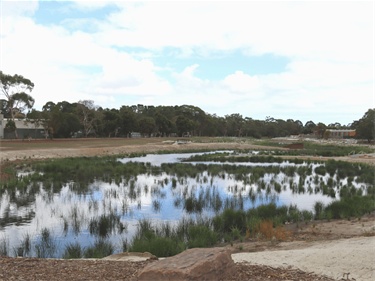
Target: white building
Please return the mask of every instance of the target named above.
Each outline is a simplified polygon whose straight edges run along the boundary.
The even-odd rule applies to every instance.
[[[15,123],[18,137],[19,139],[28,138],[30,137],[34,139],[39,138],[45,138],[45,133],[44,128],[40,125],[35,124],[31,118],[30,122],[26,122],[23,120],[15,119]],[[5,131],[5,127],[9,119],[4,118],[2,113],[1,115],[0,113],[0,139],[10,139],[15,138],[15,133],[13,132],[9,132]]]

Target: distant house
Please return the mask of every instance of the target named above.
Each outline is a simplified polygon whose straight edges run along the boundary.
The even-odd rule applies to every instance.
[[[326,129],[331,132],[329,138],[339,138],[350,137],[354,137],[356,135],[356,131],[354,130],[346,130]]]
[[[141,138],[141,134],[138,132],[131,132],[130,134],[130,138]]]
[[[34,139],[39,138],[45,138],[45,134],[44,129],[41,125],[37,126],[33,121],[34,120],[30,120],[30,122],[26,122],[22,120],[15,119],[15,123],[18,137],[19,139],[28,138],[30,137]],[[15,138],[15,136],[14,132],[9,132],[5,131],[5,127],[7,123],[10,118],[4,118],[2,113],[1,115],[0,113],[0,139],[11,139]]]

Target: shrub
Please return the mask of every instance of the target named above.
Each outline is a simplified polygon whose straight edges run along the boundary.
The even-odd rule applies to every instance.
[[[256,236],[259,231],[259,224],[260,224],[262,220],[258,217],[254,216],[255,217],[250,217],[247,222],[247,226],[246,235],[247,238],[252,238]]]
[[[314,205],[315,214],[315,218],[320,218],[321,214],[324,210],[324,203],[320,201],[316,201]]]
[[[135,252],[149,252],[154,255],[158,257],[166,257],[173,256],[181,252],[186,249],[185,245],[179,240],[175,237],[169,239],[164,237],[157,236],[157,237],[154,236],[150,239],[135,238],[132,244],[128,251]]]
[[[109,241],[105,239],[101,238],[100,238],[96,240],[95,240],[94,244],[86,249],[84,252],[84,257],[87,258],[103,258],[113,254],[113,253],[115,249],[114,245]]]
[[[233,227],[231,228],[232,234],[232,235],[235,240],[240,238],[241,236],[241,232],[237,227]]]
[[[62,259],[75,259],[82,258],[84,255],[84,248],[82,248],[78,242],[74,242],[76,243],[69,243],[65,245],[65,249],[62,257],[64,258]]]

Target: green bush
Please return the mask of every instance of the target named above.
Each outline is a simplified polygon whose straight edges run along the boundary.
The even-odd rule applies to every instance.
[[[154,255],[158,257],[166,257],[173,256],[181,252],[186,249],[183,242],[175,238],[168,238],[157,236],[150,235],[150,237],[146,238],[145,237],[141,238],[138,237],[134,239],[133,243],[129,249],[130,252],[149,252]]]
[[[218,234],[213,231],[207,227],[205,226],[190,226],[189,231],[189,238],[188,243],[187,243],[189,248],[206,247],[211,246],[217,243],[218,239]]]
[[[103,258],[109,256],[113,254],[115,249],[114,245],[109,241],[105,239],[101,238],[100,238],[96,240],[92,246],[86,248],[84,252],[84,257],[87,258]]]
[[[64,259],[76,259],[83,258],[84,254],[84,248],[82,248],[78,242],[74,242],[76,243],[69,243],[65,245],[65,249],[63,254],[62,257]]]

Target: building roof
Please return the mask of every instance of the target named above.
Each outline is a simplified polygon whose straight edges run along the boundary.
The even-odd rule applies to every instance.
[[[353,132],[357,130],[354,129],[348,129],[350,130],[344,129],[327,129],[327,131],[334,132]]]
[[[23,120],[15,119],[15,124],[17,129],[44,129],[44,127],[40,125],[39,126],[35,126],[35,123],[33,123],[34,119],[30,119],[30,122],[25,122],[25,120]],[[12,120],[9,118],[5,119],[4,117],[3,121],[4,120],[3,128],[5,128],[6,124],[9,121],[7,120]]]

